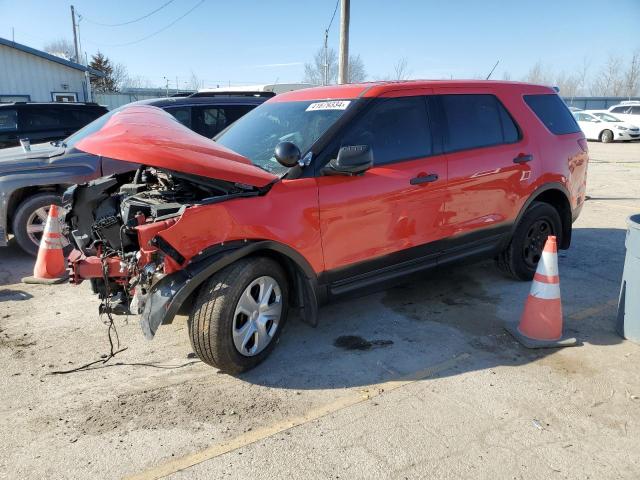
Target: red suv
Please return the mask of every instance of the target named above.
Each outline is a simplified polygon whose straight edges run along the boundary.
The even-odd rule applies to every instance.
[[[263,361],[275,344],[291,307],[299,310],[304,321],[316,325],[319,303],[424,269],[465,259],[495,257],[499,268],[518,279],[532,279],[547,235],[557,235],[561,248],[569,248],[572,226],[584,202],[588,156],[585,138],[568,109],[552,88],[520,83],[484,81],[414,81],[372,83],[305,89],[276,96],[241,118],[211,141],[192,132],[163,111],[152,106],[132,106],[110,116],[97,131],[75,145],[79,149],[105,158],[138,164],[138,171],[104,178],[67,190],[68,220],[76,250],[69,256],[72,282],[88,279],[103,302],[100,308],[114,313],[131,310],[140,313],[145,336],[152,338],[160,324],[170,322],[178,312],[188,313],[190,338],[195,352],[204,362],[229,372],[241,372]]]

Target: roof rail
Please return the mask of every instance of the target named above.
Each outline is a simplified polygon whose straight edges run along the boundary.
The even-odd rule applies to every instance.
[[[195,97],[257,97],[270,98],[276,95],[274,92],[266,91],[204,91],[198,92],[189,95],[190,98]]]
[[[640,105],[640,101],[638,100],[628,100],[626,101],[622,101],[618,104],[621,105]]]

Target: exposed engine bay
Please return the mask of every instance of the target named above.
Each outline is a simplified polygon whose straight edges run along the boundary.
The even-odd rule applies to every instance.
[[[118,314],[129,313],[130,299],[136,297],[137,307],[133,313],[141,313],[146,295],[150,287],[165,275],[167,255],[175,266],[185,261],[178,252],[155,234],[175,223],[189,206],[208,204],[239,196],[251,196],[259,193],[253,187],[207,178],[139,166],[138,171],[102,178],[83,185],[74,186],[66,191],[62,201],[67,211],[66,220],[75,249],[69,256],[72,283],[79,283],[86,279],[90,280],[94,291],[104,301],[100,310]],[[144,236],[144,245],[139,244]]]

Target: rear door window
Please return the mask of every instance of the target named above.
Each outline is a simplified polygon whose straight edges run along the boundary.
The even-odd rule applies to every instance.
[[[254,107],[246,105],[226,105],[224,106],[206,106],[193,108],[193,129],[198,133],[208,138],[212,138],[241,117],[250,111]]]
[[[447,94],[437,96],[441,100],[446,123],[445,150],[449,152],[516,142],[520,137],[518,128],[505,108],[493,94],[457,94],[451,95]]]
[[[537,95],[525,95],[524,99],[527,104],[547,128],[551,132],[556,135],[570,134],[580,132],[580,128],[570,111],[562,99],[557,94],[539,94]]]
[[[96,110],[90,109],[70,109],[70,119],[71,125],[75,128],[80,128],[86,125],[102,115],[104,112]]]
[[[14,109],[2,109],[0,112],[0,132],[9,132],[17,130],[17,111]]]
[[[25,131],[36,131],[62,129],[68,125],[68,119],[60,109],[48,107],[50,108],[32,108],[24,109],[21,113],[21,128]]]
[[[399,161],[419,158],[431,155],[433,151],[432,138],[429,125],[425,98],[420,96],[380,100],[367,111],[348,132],[342,139],[340,146],[367,145],[371,146],[375,165],[381,165]]]

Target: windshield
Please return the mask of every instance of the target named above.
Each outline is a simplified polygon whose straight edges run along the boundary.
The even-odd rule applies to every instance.
[[[320,136],[330,128],[345,112],[353,102],[349,100],[326,101],[274,102],[267,102],[248,113],[220,134],[214,140],[220,144],[250,159],[253,164],[275,174],[283,174],[288,168],[279,164],[273,155],[275,147],[279,142],[286,141],[293,142],[300,150],[303,156]]]
[[[604,121],[611,122],[621,122],[621,120],[609,114],[603,113],[593,113],[593,115]]]
[[[74,148],[75,144],[89,135],[101,129],[105,125],[112,115],[126,107],[126,105],[115,109],[103,115],[68,137],[62,142],[63,146],[70,148]]]

